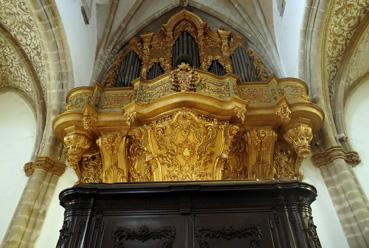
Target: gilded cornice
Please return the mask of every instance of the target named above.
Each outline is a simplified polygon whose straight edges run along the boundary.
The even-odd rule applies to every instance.
[[[369,1],[367,0],[348,1],[344,0],[333,0],[329,5],[325,25],[323,39],[322,52],[323,78],[323,82],[327,82],[329,91],[329,97],[331,100],[334,93],[333,81],[338,71],[347,47],[355,33],[360,23],[368,12],[369,10]]]
[[[63,163],[57,162],[47,157],[36,157],[35,161],[27,163],[24,166],[24,170],[27,177],[31,176],[34,172],[35,169],[40,169],[57,176],[61,176],[64,172],[65,170],[65,166]]]
[[[39,31],[35,22],[31,14],[26,1],[19,0],[15,1],[11,0],[0,0],[0,22],[3,27],[12,35],[17,42],[19,46],[23,49],[28,58],[31,62],[36,72],[38,77],[42,83],[42,88],[45,94],[45,87],[46,77],[44,69],[42,53],[42,49]]]
[[[340,146],[333,146],[329,148],[322,152],[315,152],[312,157],[312,161],[315,166],[319,167],[332,165],[333,161],[334,161],[338,159],[342,159],[346,161],[348,163],[354,166],[354,165],[358,165],[360,163],[360,159],[358,153],[354,151],[346,151]]]

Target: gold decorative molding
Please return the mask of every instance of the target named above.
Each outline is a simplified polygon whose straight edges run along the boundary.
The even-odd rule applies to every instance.
[[[333,146],[329,148],[322,152],[315,152],[312,156],[312,161],[315,166],[320,167],[325,166],[329,166],[334,160],[338,159],[342,159],[346,161],[348,163],[354,166],[359,164],[361,162],[358,153],[354,151],[346,151],[340,146]]]
[[[57,162],[47,157],[37,157],[34,162],[29,162],[24,165],[24,170],[27,177],[31,176],[34,172],[35,169],[41,169],[45,171],[54,175],[60,176],[64,173],[65,169],[65,165],[63,163]]]

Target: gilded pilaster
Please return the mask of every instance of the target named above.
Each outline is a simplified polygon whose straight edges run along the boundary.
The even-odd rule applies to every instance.
[[[274,177],[273,160],[273,156],[274,146],[277,136],[275,132],[272,128],[268,127],[261,127],[247,130],[246,133],[248,160],[248,179],[271,179]]]
[[[98,146],[100,147],[100,151],[102,156],[102,161],[103,165],[102,176],[103,180],[108,183],[119,182],[127,182],[128,172],[128,168],[126,158],[126,147],[127,141],[126,137],[122,133],[116,132],[110,132],[106,133],[103,133],[97,141]]]

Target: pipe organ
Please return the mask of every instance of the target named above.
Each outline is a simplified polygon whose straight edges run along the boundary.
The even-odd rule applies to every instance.
[[[227,74],[235,74],[238,78],[238,83],[249,82],[254,82],[266,80],[270,76],[260,59],[252,49],[248,47],[239,37],[227,31],[220,29],[216,31],[211,30],[209,26],[197,17],[195,19],[187,20],[185,19],[173,26],[171,20],[164,24],[158,34],[150,33],[146,33],[132,39],[115,60],[106,75],[103,84],[108,86],[123,87],[132,86],[132,81],[137,78],[152,80],[156,77],[164,73],[168,73],[182,63],[187,63],[193,68],[211,72],[216,75],[221,76]]]
[[[222,29],[214,31],[196,15],[184,10],[171,17],[166,24],[162,25],[159,33],[145,33],[132,39],[116,58],[107,72],[102,82],[90,87],[81,87],[71,90],[67,97],[65,111],[54,119],[53,128],[56,135],[64,144],[67,161],[77,174],[79,186],[67,190],[61,194],[61,200],[66,212],[58,247],[275,247],[320,247],[311,215],[310,204],[317,194],[313,187],[300,182],[303,176],[300,170],[301,163],[310,153],[310,144],[314,133],[323,125],[324,115],[321,109],[309,100],[307,88],[302,80],[291,78],[281,79],[270,77],[260,58],[237,37]]]

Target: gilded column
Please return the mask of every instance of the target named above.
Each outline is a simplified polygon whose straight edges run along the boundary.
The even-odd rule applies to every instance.
[[[64,173],[65,165],[54,161],[47,157],[37,157],[35,161],[25,164],[24,168],[25,172],[29,179],[19,202],[13,218],[4,239],[2,247],[7,248],[33,247],[41,229],[52,195],[54,192],[59,177]]]

